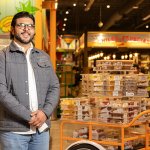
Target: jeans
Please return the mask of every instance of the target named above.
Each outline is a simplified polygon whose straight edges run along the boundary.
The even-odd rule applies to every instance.
[[[0,150],[49,150],[49,140],[50,138],[49,133],[49,129],[48,131],[40,133],[37,132],[37,133],[29,135],[25,135],[17,134],[12,132],[8,132],[0,131]]]

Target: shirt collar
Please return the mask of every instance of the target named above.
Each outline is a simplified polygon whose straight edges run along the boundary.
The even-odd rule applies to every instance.
[[[21,52],[25,53],[24,49],[25,48],[21,46],[16,42],[14,40],[14,44],[19,48],[19,51],[23,51]],[[32,42],[28,50],[31,51],[33,49],[33,45]]]

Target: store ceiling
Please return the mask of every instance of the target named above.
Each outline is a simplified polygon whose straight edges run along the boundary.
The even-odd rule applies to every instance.
[[[86,31],[133,31],[131,32],[138,31],[150,32],[150,0],[58,0],[57,19],[57,34],[61,35],[66,34],[73,34],[79,36]],[[88,7],[88,4],[92,4],[89,10],[85,11],[86,6],[84,6],[85,3]],[[98,26],[100,19],[103,23],[103,26],[101,27]],[[145,17],[148,16],[149,14],[149,18],[145,20],[141,20]],[[110,5],[110,9],[106,8],[107,5]],[[64,19],[66,16],[68,20],[65,22]],[[69,14],[64,13],[68,10],[69,10]],[[73,6],[73,3],[76,3],[76,7]],[[146,28],[146,25],[149,25],[149,28]],[[63,26],[64,22],[66,25],[65,27]],[[62,31],[63,28],[65,28],[65,31]],[[139,7],[137,8],[132,8],[134,7]]]

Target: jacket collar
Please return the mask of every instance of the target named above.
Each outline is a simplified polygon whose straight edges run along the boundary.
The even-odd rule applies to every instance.
[[[12,41],[9,46],[10,47],[10,51],[15,52],[20,51],[19,47],[17,47],[17,45],[13,42],[15,41]],[[34,52],[40,53],[39,52],[34,46],[32,50]]]

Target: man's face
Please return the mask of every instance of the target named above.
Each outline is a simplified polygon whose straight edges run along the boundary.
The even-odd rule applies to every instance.
[[[34,24],[31,18],[19,18],[16,20],[16,24],[14,28],[12,28],[12,31],[11,31],[14,36],[14,40],[17,42],[21,43],[22,44],[29,44],[32,40],[34,37],[35,33],[35,29]]]

